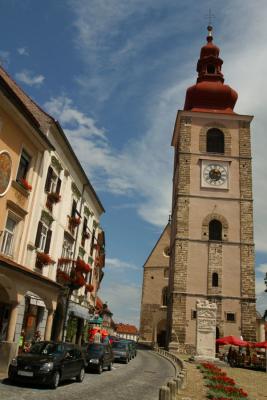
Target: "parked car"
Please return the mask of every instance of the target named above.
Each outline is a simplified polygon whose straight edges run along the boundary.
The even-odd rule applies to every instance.
[[[9,367],[8,375],[10,382],[18,381],[29,382],[49,385],[52,389],[57,387],[61,381],[75,377],[78,382],[82,382],[85,374],[85,360],[81,348],[73,344],[65,343],[59,343],[48,341],[42,341],[32,345],[28,353],[23,353],[12,360]]]
[[[114,356],[114,361],[123,361],[126,363],[128,363],[129,362],[131,358],[130,347],[128,342],[126,341],[114,341],[112,344],[112,348]]]
[[[92,370],[97,371],[100,375],[105,367],[111,371],[114,357],[111,345],[108,343],[90,343],[84,346],[83,345],[83,350],[86,363],[86,370]]]
[[[136,350],[134,346],[134,345],[131,340],[125,339],[121,339],[120,342],[125,343],[123,342],[128,343],[130,356],[130,359],[133,359],[136,355]]]

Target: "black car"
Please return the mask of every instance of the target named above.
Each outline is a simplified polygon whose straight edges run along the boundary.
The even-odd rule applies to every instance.
[[[128,363],[130,361],[131,357],[131,351],[129,343],[126,341],[114,341],[112,344],[112,348],[114,356],[114,360],[117,361],[123,361],[126,363]]]
[[[111,371],[114,358],[112,349],[110,344],[98,343],[89,343],[83,347],[84,354],[86,362],[86,370],[92,370],[97,371],[100,375],[104,368],[109,368],[107,369]]]
[[[29,352],[23,353],[12,360],[9,367],[8,375],[10,382],[18,381],[29,382],[48,385],[52,388],[57,388],[60,381],[75,377],[78,382],[82,382],[85,374],[85,360],[81,350],[79,347],[73,344],[65,343],[58,343],[47,341],[43,341],[32,345]]]

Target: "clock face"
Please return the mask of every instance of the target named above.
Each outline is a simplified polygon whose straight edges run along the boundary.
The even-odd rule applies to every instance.
[[[211,186],[220,186],[224,185],[227,181],[228,174],[225,166],[221,164],[217,163],[210,163],[205,166],[205,167],[203,171],[203,175],[205,182],[209,184]]]

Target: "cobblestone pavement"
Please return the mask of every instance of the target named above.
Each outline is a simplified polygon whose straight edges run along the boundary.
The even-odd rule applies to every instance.
[[[87,399],[102,400],[154,400],[158,398],[159,387],[164,384],[169,378],[173,377],[175,372],[172,364],[158,355],[150,351],[144,350],[139,350],[136,358],[126,365],[115,363],[112,371],[104,371],[101,375],[88,373],[82,383],[77,383],[74,381],[63,382],[55,391],[44,387],[17,386],[8,384],[5,380],[0,383],[0,399],[3,400],[63,400],[83,400]]]

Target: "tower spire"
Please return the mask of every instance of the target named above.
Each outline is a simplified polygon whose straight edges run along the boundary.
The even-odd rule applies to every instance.
[[[227,85],[224,84],[224,78],[221,69],[223,61],[219,56],[220,50],[213,42],[213,27],[209,24],[207,28],[208,32],[207,38],[207,43],[201,48],[200,55],[197,65],[198,76],[196,85],[192,86],[187,89],[184,110],[201,111],[210,111],[226,113],[232,113],[238,96],[236,92]]]

